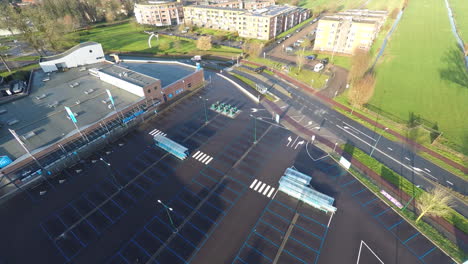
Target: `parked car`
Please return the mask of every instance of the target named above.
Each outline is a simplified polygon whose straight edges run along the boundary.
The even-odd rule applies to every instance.
[[[312,21],[312,23],[313,23],[317,22],[318,18],[314,18]]]
[[[296,47],[300,47],[301,45],[301,43],[296,41],[297,42],[293,43],[293,46]]]
[[[289,34],[284,37],[289,38],[293,35]]]
[[[315,60],[317,57],[317,55],[315,54],[311,55],[305,57],[310,60]]]
[[[319,72],[324,69],[324,64],[320,63],[319,63],[314,66],[314,70],[315,72]]]
[[[253,70],[255,71],[253,72],[260,73],[262,72],[266,69],[268,68],[266,66],[262,66],[260,67],[259,67]]]
[[[302,39],[300,39],[295,42],[302,43],[306,40]]]
[[[327,58],[325,58],[321,60],[321,63],[325,65],[327,65],[329,63],[329,59]]]
[[[288,52],[293,52],[294,50],[294,48],[290,46],[289,46],[285,48],[285,51]]]

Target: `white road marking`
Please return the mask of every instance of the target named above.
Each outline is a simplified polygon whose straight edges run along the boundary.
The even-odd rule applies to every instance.
[[[269,199],[270,197],[274,191],[275,189],[276,188],[272,187],[268,195],[267,196]]]
[[[298,135],[291,145],[291,149],[292,148],[299,137]]]
[[[411,161],[411,159],[407,157],[405,157],[406,160]]]
[[[205,164],[206,164],[206,165],[210,163],[213,158],[214,157],[209,157],[211,158],[207,160]]]
[[[286,146],[288,147],[292,140],[292,139],[289,135],[288,140],[288,142]]]
[[[251,188],[252,189],[255,184],[256,184],[258,180],[256,178],[252,183],[249,188]]]
[[[303,140],[301,141],[299,141],[296,145],[294,149],[298,149],[296,148],[300,145],[303,145],[305,141]]]
[[[343,122],[345,125],[351,128],[361,134],[362,134],[370,139],[374,141],[376,141],[374,138],[366,134],[354,127],[345,122]]]
[[[447,180],[446,182],[451,185],[453,186],[454,184],[451,182]]]
[[[379,259],[380,263],[384,264],[384,263],[376,254],[365,242],[361,240],[361,242],[360,246],[357,260],[356,264],[359,264],[360,256],[362,248],[363,243],[371,252],[377,259],[378,261]]]
[[[389,149],[391,151],[393,151],[393,149],[389,147],[386,148]]]
[[[267,183],[263,183],[259,190],[257,191],[261,193],[264,188],[265,188],[266,184]]]
[[[153,136],[158,135],[167,136],[167,134],[162,132],[163,131],[157,130],[159,129],[155,129],[149,132],[149,134]]]
[[[430,173],[431,171],[429,169],[425,168],[423,169]]]
[[[270,188],[269,184],[265,189],[263,193],[263,195],[266,195],[267,194],[269,189],[270,189]]]
[[[198,154],[201,152],[199,151],[198,151],[192,155],[193,158]]]
[[[198,159],[198,157],[202,155],[203,153],[204,152],[201,152],[197,153],[197,154],[193,156],[193,158]]]
[[[205,162],[211,157],[208,155],[207,154],[206,158],[205,158],[202,160],[200,160],[201,162],[207,164]]]
[[[261,180],[260,182],[259,180],[257,184],[254,189],[256,192],[258,188],[258,186],[259,188],[262,183]]]
[[[205,158],[205,156],[208,154],[202,153],[203,154],[196,159],[199,161],[200,161]]]

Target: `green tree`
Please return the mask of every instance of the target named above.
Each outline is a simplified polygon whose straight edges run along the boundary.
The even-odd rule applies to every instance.
[[[453,201],[451,197],[446,192],[442,187],[436,187],[424,193],[418,198],[417,208],[420,210],[420,213],[416,220],[417,224],[423,216],[428,215],[443,217],[450,214],[450,209],[453,205]]]

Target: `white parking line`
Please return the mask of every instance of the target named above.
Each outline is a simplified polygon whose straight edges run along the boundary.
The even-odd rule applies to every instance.
[[[269,189],[270,189],[270,188],[269,184],[265,189],[263,193],[263,195],[266,195],[267,194]]]
[[[255,186],[254,190],[257,191],[257,190],[260,186],[262,183],[261,181],[258,181],[257,185]]]
[[[275,190],[275,189],[276,188],[272,187],[268,195],[267,196],[269,199],[270,197]]]
[[[258,191],[260,194],[264,188],[265,188],[266,184],[267,183],[263,183],[259,190]]]
[[[252,183],[249,188],[251,188],[252,189],[255,184],[256,184],[258,180],[256,178]]]

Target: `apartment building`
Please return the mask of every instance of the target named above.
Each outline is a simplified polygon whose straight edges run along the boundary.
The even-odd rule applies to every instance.
[[[177,25],[183,23],[184,17],[183,6],[181,2],[177,1],[148,1],[148,2],[139,4],[135,3],[134,10],[136,21],[140,24],[144,24],[156,26],[164,26]]]
[[[369,50],[381,27],[385,22],[387,15],[387,11],[378,11],[353,9],[341,12],[331,16],[326,16],[319,20],[317,30],[315,42],[314,46],[314,50],[325,51],[349,54],[354,54],[355,49]]]
[[[291,6],[285,6],[271,5],[264,8],[249,10],[237,8],[198,5],[198,6],[193,5],[184,7],[185,23],[188,25],[196,25],[196,26],[229,31],[237,31],[240,37],[260,39],[261,40],[268,40],[273,38],[283,32],[307,19],[311,16],[310,10]]]

